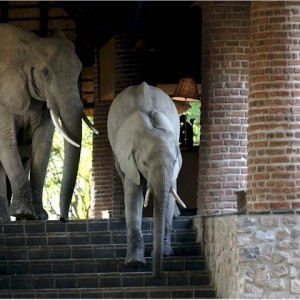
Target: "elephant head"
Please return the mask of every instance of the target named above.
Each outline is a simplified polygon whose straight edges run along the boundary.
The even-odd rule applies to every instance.
[[[177,136],[172,129],[173,127],[168,118],[162,113],[157,110],[153,110],[148,113],[137,111],[130,115],[118,132],[116,139],[115,150],[116,159],[120,163],[120,167],[126,178],[137,186],[141,184],[142,177],[147,181],[147,190],[145,198],[145,207],[151,197],[154,201],[153,206],[154,210],[153,253],[153,272],[154,276],[158,277],[161,271],[162,259],[163,254],[170,255],[165,247],[170,248],[170,232],[165,232],[171,230],[171,224],[174,213],[175,199],[185,206],[176,193],[176,180],[182,164],[182,160]],[[169,235],[166,238],[165,234]]]
[[[61,220],[67,220],[68,216],[68,211],[70,204],[76,179],[80,155],[80,150],[82,130],[81,126],[82,122],[82,118],[87,121],[83,111],[83,107],[78,88],[78,79],[82,67],[74,49],[73,43],[65,37],[61,31],[55,33],[52,37],[46,38],[41,38],[31,32],[9,25],[1,24],[0,39],[5,42],[1,45],[0,54],[1,58],[0,67],[0,71],[3,75],[0,82],[1,105],[16,115],[25,115],[35,103],[44,103],[46,117],[50,114],[56,128],[62,133],[65,139],[64,150],[65,148],[63,177],[60,198],[61,208]]]

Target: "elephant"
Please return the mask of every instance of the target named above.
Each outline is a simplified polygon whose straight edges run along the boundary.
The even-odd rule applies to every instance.
[[[162,264],[162,257],[172,255],[173,251],[171,245],[171,232],[174,213],[178,210],[175,199],[185,208],[184,204],[177,194],[176,189],[177,177],[182,165],[182,159],[179,147],[179,138],[180,128],[179,117],[175,106],[170,97],[158,88],[144,82],[139,85],[130,86],[123,90],[113,101],[109,110],[107,123],[108,137],[115,159],[115,167],[122,181],[124,191],[125,213],[127,232],[127,251],[125,261],[125,265],[136,268],[145,265],[144,248],[144,242],[141,227],[143,207],[147,205],[149,200],[153,200],[153,248],[152,255],[153,259],[152,268],[153,276],[158,278],[161,274]],[[144,197],[143,186],[147,187]]]
[[[42,194],[52,143],[53,135],[55,128],[64,136],[64,160],[63,175],[60,196],[60,221],[67,221],[69,209],[77,175],[80,153],[83,119],[95,132],[97,132],[84,113],[83,106],[78,88],[78,80],[82,67],[81,63],[75,52],[74,43],[65,37],[62,31],[58,30],[50,37],[42,38],[30,31],[8,24],[0,24],[0,38],[1,42],[0,53],[0,164],[0,188],[1,214],[3,219],[11,218],[7,214],[20,219],[37,219],[44,220],[48,219],[48,215],[43,207]],[[5,190],[4,183],[5,178],[4,173],[9,179],[12,192],[12,197],[9,209],[4,202],[8,201]],[[28,158],[29,166],[24,166],[22,160],[22,149],[26,149],[24,156]]]
[[[0,162],[0,220],[5,221],[10,221],[9,206],[11,202],[11,186],[8,179],[2,164]],[[31,155],[30,145],[19,145],[18,148],[19,154],[22,161],[23,166],[27,176],[28,177],[30,173],[30,169]]]

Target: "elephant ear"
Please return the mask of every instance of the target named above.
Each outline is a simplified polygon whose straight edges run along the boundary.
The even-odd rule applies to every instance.
[[[133,114],[127,119],[119,130],[118,130],[115,147],[115,151],[116,158],[120,165],[121,170],[125,175],[125,177],[135,184],[140,186],[140,174],[134,157],[135,141],[137,134],[137,128],[139,128],[139,121],[140,115],[139,117],[140,112]]]
[[[151,113],[151,117],[153,125],[155,128],[160,129],[165,131],[172,130],[172,125],[169,119],[162,113],[157,110],[153,110]]]
[[[13,42],[1,45],[0,54],[0,103],[7,108],[8,111],[21,115],[25,113],[28,109],[30,105],[31,100],[31,96],[28,89],[28,79],[26,75],[25,71],[23,67],[26,59],[28,44],[21,41],[17,41],[16,38]]]
[[[63,38],[65,39],[66,37],[64,33],[61,29],[56,28],[53,30],[53,33],[52,37],[59,38]]]
[[[73,42],[69,39],[66,36],[63,31],[64,30],[58,29],[54,29],[53,31],[53,35],[52,33],[51,38],[58,39],[59,39],[64,42],[64,44],[68,46],[70,48],[75,51],[75,47]]]

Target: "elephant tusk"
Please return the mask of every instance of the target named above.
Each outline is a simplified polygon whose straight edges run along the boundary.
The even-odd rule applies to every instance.
[[[83,119],[86,124],[94,133],[98,135],[99,133],[99,132],[93,125],[88,118],[84,112],[83,113]]]
[[[55,127],[63,137],[64,138],[71,144],[76,147],[80,148],[80,145],[74,141],[69,137],[65,131],[61,126],[59,123],[59,118],[57,114],[56,115],[52,109],[50,109],[50,112],[51,118],[53,122]]]
[[[171,193],[174,197],[178,203],[179,204],[184,208],[186,208],[186,206],[182,200],[180,198],[173,188],[171,189]]]
[[[145,196],[144,207],[147,207],[148,204],[150,199],[150,190],[151,189],[147,188],[146,195]]]

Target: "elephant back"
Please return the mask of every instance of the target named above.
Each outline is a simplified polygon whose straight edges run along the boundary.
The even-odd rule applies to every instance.
[[[139,85],[131,86],[123,90],[114,100],[110,108],[108,116],[108,132],[110,140],[113,144],[114,136],[122,125],[131,114],[137,111],[139,111],[147,115],[151,114],[154,109],[164,114],[173,127],[169,129],[173,131],[175,136],[179,138],[180,125],[179,118],[176,108],[171,98],[159,88],[151,86],[144,82]]]

